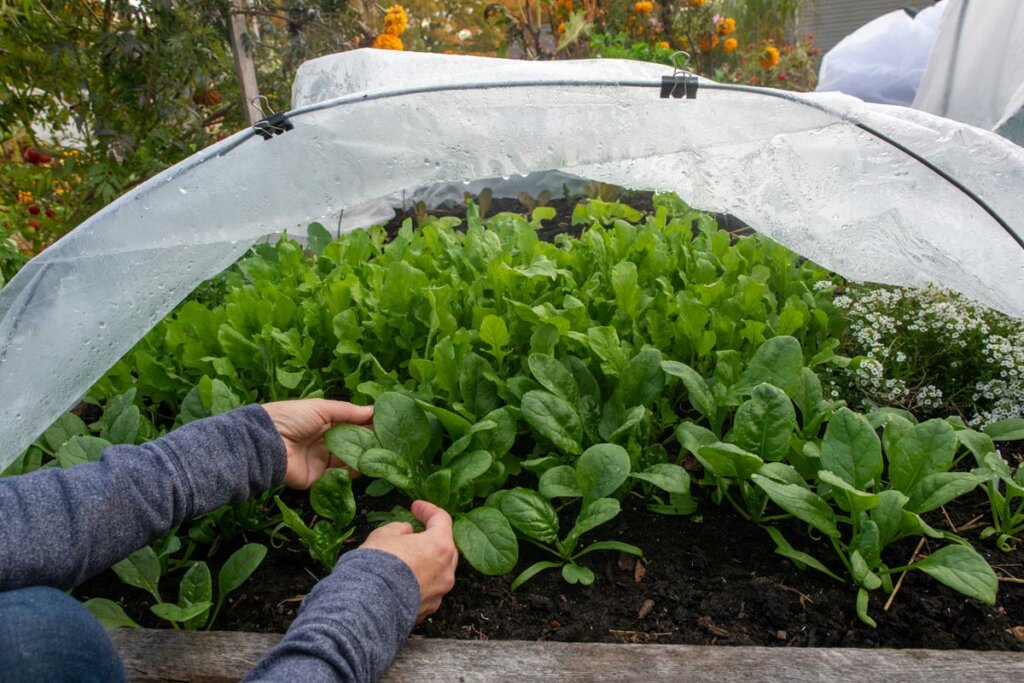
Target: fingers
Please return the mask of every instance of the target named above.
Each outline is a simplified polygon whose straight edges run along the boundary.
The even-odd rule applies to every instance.
[[[449,514],[438,506],[423,500],[416,500],[411,507],[411,511],[415,518],[424,524],[427,531],[436,530],[450,537],[451,536],[453,523]]]
[[[317,408],[325,420],[333,424],[350,424],[363,425],[371,422],[373,415],[373,406],[358,406],[348,402],[319,399],[317,403]]]

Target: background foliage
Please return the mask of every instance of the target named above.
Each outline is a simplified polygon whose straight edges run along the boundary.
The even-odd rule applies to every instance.
[[[274,110],[288,109],[292,79],[299,65],[313,57],[371,45],[384,30],[385,6],[363,0],[65,0],[0,0],[0,219],[0,284],[7,281],[26,260],[128,189],[245,125],[228,30],[231,12],[243,12],[249,29],[243,41],[254,57],[260,91]],[[793,35],[799,0],[669,0],[657,3],[620,0],[504,0],[495,4],[480,0],[410,0],[403,6],[408,22],[399,44],[410,50],[508,56],[529,59],[612,57],[671,63],[672,53],[683,48],[692,54],[686,67],[721,80],[801,88],[813,87],[813,44]]]

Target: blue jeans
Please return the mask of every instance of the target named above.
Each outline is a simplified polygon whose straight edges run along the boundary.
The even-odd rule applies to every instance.
[[[11,683],[46,681],[106,682],[126,680],[123,665],[103,627],[83,605],[62,591],[47,587],[32,587],[0,593],[0,681]]]

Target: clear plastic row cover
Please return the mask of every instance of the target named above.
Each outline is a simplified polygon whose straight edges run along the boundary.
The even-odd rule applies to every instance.
[[[323,85],[321,102],[297,85],[303,105],[289,115],[294,129],[266,141],[245,130],[157,176],[102,210],[28,264],[0,294],[0,466],[6,465],[200,282],[228,266],[260,237],[315,221],[334,222],[340,211],[407,188],[553,170],[638,189],[673,191],[698,208],[731,213],[810,259],[855,279],[909,285],[936,281],[1017,316],[1024,316],[1024,252],[1010,232],[1024,233],[1024,151],[992,134],[901,108],[870,107],[842,95],[778,97],[755,91],[702,88],[695,99],[660,99],[657,84],[672,69],[630,62],[536,63],[376,52],[352,52],[330,59],[331,79],[311,68]],[[976,200],[932,169],[858,124],[865,124],[926,159],[977,194]]]

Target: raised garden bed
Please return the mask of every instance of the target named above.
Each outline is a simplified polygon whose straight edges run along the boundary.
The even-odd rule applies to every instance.
[[[701,680],[751,678],[750,663],[763,657],[765,678],[816,678],[842,675],[851,661],[868,662],[866,671],[893,672],[915,680],[907,667],[929,674],[950,660],[983,675],[1021,667],[1021,655],[1003,654],[985,663],[984,657],[935,655],[936,650],[1001,650],[1024,653],[1024,550],[1000,551],[979,536],[990,519],[989,501],[979,488],[923,515],[930,528],[960,535],[993,568],[998,579],[998,602],[992,606],[967,598],[918,571],[893,572],[894,593],[872,589],[868,611],[878,627],[867,626],[856,608],[857,587],[810,569],[802,570],[776,552],[777,545],[762,528],[745,520],[723,500],[712,502],[714,487],[696,485],[710,470],[668,432],[660,442],[666,462],[681,465],[691,480],[697,514],[650,514],[651,489],[621,495],[621,514],[581,538],[582,544],[609,539],[641,547],[643,559],[625,552],[594,552],[583,563],[593,574],[593,585],[567,584],[558,570],[543,572],[513,590],[515,574],[550,556],[522,542],[515,571],[498,577],[481,575],[463,561],[454,588],[439,612],[416,628],[410,650],[397,662],[393,680],[410,680],[429,663],[452,657],[451,680],[492,680],[572,654],[562,669],[549,669],[554,678],[588,677],[590,663],[617,662],[621,671],[649,665],[653,651],[666,659],[655,680],[678,680],[682,670]],[[294,618],[302,598],[326,571],[286,529],[270,538],[274,548],[248,581],[230,596],[213,629],[269,634],[283,632]],[[202,642],[225,644],[243,655],[229,661],[235,676],[273,641],[272,636],[158,634],[145,630],[115,636],[142,680],[161,671],[175,681],[173,669],[156,669],[158,654]],[[265,534],[228,518],[226,524],[212,524],[202,535],[216,540],[200,543],[165,574],[179,575],[189,562],[202,559],[215,568],[246,543],[269,542]],[[123,584],[109,571],[78,588],[77,597],[110,599],[120,604],[129,618],[148,629],[164,624],[150,611],[151,595]],[[796,550],[820,559],[829,571],[848,577],[847,568],[822,547],[820,535],[795,518],[778,519],[778,509],[771,523]],[[356,481],[356,531],[343,547],[357,546],[372,526],[364,516],[408,503],[397,490],[382,496],[369,496],[365,479]],[[178,405],[171,390],[158,389],[150,414],[164,419],[180,410],[195,418],[212,409],[209,378]],[[914,534],[885,548],[882,568],[906,565],[948,546],[948,540]],[[573,202],[559,200],[536,233],[550,242],[563,232],[579,235],[582,227],[573,223]],[[260,272],[256,269],[242,278],[235,275],[200,289],[198,300],[215,301]],[[305,521],[316,517],[305,494],[286,491],[281,500]],[[511,454],[519,460],[536,456],[533,437],[523,424]],[[836,654],[835,647],[928,649],[929,653],[880,651],[878,657]],[[328,386],[327,396],[346,399],[367,377]],[[689,421],[703,419],[681,392],[670,406]],[[265,498],[244,514],[266,519],[279,511],[272,498]],[[723,655],[703,645],[742,646],[732,668],[722,668]],[[999,443],[1009,467],[1018,467],[1022,456],[1016,441]],[[504,487],[535,487],[538,474],[523,471],[510,478]],[[767,656],[762,648],[811,647],[813,654]],[[622,210],[613,206],[592,209],[607,218],[606,229],[612,234]],[[125,380],[124,369],[114,372],[103,387],[109,398]],[[561,529],[571,528],[578,507],[560,504]],[[727,217],[718,217],[733,238],[749,231]],[[156,356],[181,384],[188,371]],[[213,667],[206,679],[193,671],[182,680],[219,680],[223,670]],[[396,238],[402,218],[419,217],[415,208],[388,227],[388,239]],[[651,195],[637,195],[630,203],[646,211],[652,209]],[[966,473],[975,464],[963,449],[956,471]],[[505,641],[506,647],[475,643],[454,644],[437,640]],[[174,599],[174,586],[169,579],[160,589],[163,599]],[[146,372],[150,390],[161,380],[151,364]],[[521,662],[498,667],[498,650]],[[747,251],[747,257],[777,264],[777,257]],[[285,245],[274,258],[301,258]],[[491,210],[525,209],[496,201]],[[722,257],[730,242],[727,237],[714,247]],[[600,310],[616,303],[607,299],[591,304]],[[358,388],[383,392],[371,380]],[[102,413],[85,411],[86,422],[97,420]],[[800,435],[807,431],[808,415],[801,415]],[[778,324],[781,303],[768,314]],[[221,394],[222,407],[239,398]],[[608,648],[594,648],[579,643],[604,643]]]

